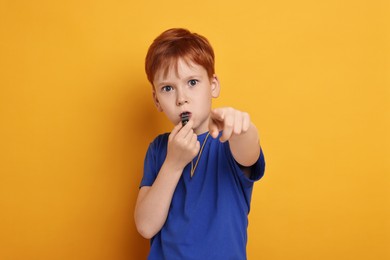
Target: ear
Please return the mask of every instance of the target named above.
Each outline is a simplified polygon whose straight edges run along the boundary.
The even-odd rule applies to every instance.
[[[217,76],[216,75],[215,73],[211,79],[210,78],[211,88],[211,93],[213,98],[217,98],[219,96],[220,92],[220,84]]]
[[[153,100],[158,111],[160,112],[164,111],[163,110],[160,104],[156,94],[155,90],[153,90]]]

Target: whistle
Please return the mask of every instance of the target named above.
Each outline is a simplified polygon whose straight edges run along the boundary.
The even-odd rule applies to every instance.
[[[188,123],[189,119],[189,113],[187,112],[185,112],[181,114],[181,118],[182,126],[184,126]]]

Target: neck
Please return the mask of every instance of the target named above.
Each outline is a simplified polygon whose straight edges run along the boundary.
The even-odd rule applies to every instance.
[[[210,117],[209,117],[204,121],[195,129],[193,129],[196,135],[201,135],[207,133],[209,131],[208,126],[209,128],[209,123]]]

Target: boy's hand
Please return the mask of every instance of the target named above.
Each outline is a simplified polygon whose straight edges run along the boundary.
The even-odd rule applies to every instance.
[[[209,127],[210,135],[214,138],[218,137],[219,131],[223,131],[220,141],[223,142],[227,141],[235,135],[239,135],[247,132],[250,126],[250,117],[248,113],[240,111],[230,107],[226,107],[222,108],[213,109],[211,112]]]
[[[184,168],[198,153],[200,149],[200,144],[198,140],[197,141],[197,136],[194,132],[192,128],[193,124],[193,120],[189,120],[189,122],[183,127],[180,121],[173,129],[169,136],[168,141],[168,147],[166,160],[172,163],[177,167]]]

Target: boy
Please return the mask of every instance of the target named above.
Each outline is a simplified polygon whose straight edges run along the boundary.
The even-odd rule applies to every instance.
[[[148,79],[153,87],[153,99],[158,111],[163,112],[174,125],[172,132],[158,136],[149,146],[144,163],[144,175],[141,183],[135,210],[135,221],[138,231],[142,236],[151,240],[149,259],[246,259],[247,227],[251,196],[254,181],[258,180],[263,176],[265,164],[256,128],[251,122],[248,114],[232,108],[223,108],[211,109],[212,99],[219,97],[220,85],[214,70],[214,52],[207,39],[202,36],[183,29],[171,29],[164,32],[154,40],[147,53],[145,66]],[[181,121],[186,118],[187,123]]]

